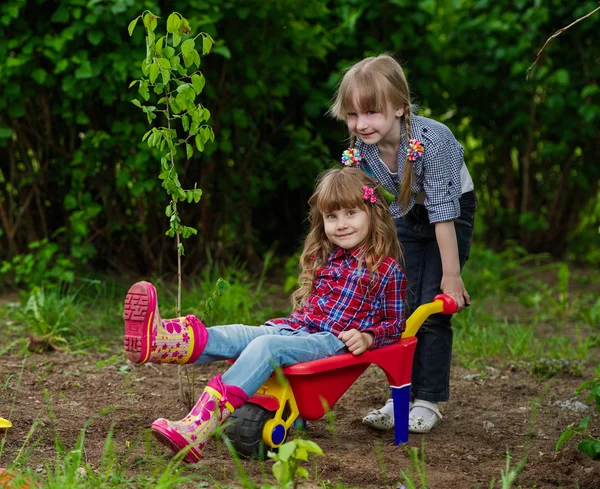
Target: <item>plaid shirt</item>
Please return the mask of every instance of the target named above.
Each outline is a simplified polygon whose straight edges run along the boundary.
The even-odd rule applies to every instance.
[[[405,326],[405,312],[404,305],[407,283],[405,275],[396,259],[387,256],[372,277],[366,268],[358,267],[362,247],[349,251],[339,248],[330,254],[326,266],[318,270],[315,276],[313,290],[300,309],[294,310],[289,318],[270,319],[267,323],[282,329],[303,329],[311,333],[328,332],[337,335],[345,330],[355,329],[373,334],[374,340],[370,349],[378,348],[398,341]]]
[[[412,115],[411,120],[411,138],[418,139],[424,146],[424,153],[413,162],[413,170],[414,174],[411,199],[406,212],[402,212],[401,208],[396,201],[389,206],[394,219],[402,217],[414,206],[417,193],[425,192],[425,205],[431,223],[453,220],[460,216],[459,199],[462,193],[461,182],[461,171],[464,161],[464,150],[448,128],[443,124],[428,118]],[[377,145],[368,145],[358,138],[356,145],[362,155],[362,163],[358,166],[369,174],[387,190],[399,198],[399,186],[402,179],[407,144],[403,119],[402,138],[398,154],[398,174],[392,174],[381,159]]]

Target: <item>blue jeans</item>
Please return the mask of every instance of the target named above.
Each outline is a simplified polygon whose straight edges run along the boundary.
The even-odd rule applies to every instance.
[[[235,363],[223,374],[222,379],[225,384],[240,387],[250,398],[268,378],[276,368],[324,358],[347,352],[345,344],[330,332],[310,333],[303,330],[293,330],[264,325],[259,327],[237,324],[234,325],[208,327],[208,339],[203,353],[195,363],[198,364],[227,359],[236,359]]]
[[[430,223],[426,209],[421,205],[415,205],[407,215],[400,219],[395,220],[398,238],[403,249],[405,270],[408,282],[407,299],[408,315],[421,304],[433,301],[434,296],[441,293],[440,287],[442,276],[442,263],[435,232],[435,225]],[[432,402],[440,402],[449,400],[449,382],[453,335],[450,315],[436,314],[429,317],[424,323],[417,334],[418,341],[413,362],[411,397]],[[474,192],[467,192],[460,197],[461,216],[454,221],[459,253],[459,260],[461,269],[468,258],[474,227],[474,218],[477,201]]]

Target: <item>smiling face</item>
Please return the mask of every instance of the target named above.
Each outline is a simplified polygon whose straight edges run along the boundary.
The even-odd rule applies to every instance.
[[[383,112],[383,110],[379,111],[375,108],[361,108],[357,97],[355,97],[353,107],[346,115],[346,122],[351,133],[352,134],[363,141],[367,144],[377,144],[381,142],[391,144],[395,144],[400,140],[401,126],[401,121],[400,117],[404,114],[404,108],[395,108],[389,103]]]
[[[370,230],[370,221],[368,213],[364,210],[357,208],[350,209],[342,208],[335,211],[327,212],[322,212],[325,234],[330,241],[343,249],[350,250],[364,243]]]

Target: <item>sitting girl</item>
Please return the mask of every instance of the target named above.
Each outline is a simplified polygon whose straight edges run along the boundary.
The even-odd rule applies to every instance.
[[[194,316],[164,320],[160,318],[156,290],[149,282],[138,282],[131,287],[125,300],[125,349],[130,360],[136,363],[152,362],[186,364],[197,364],[233,358],[236,362],[224,373],[209,381],[199,400],[188,415],[180,421],[156,420],[152,425],[152,434],[175,453],[187,449],[184,461],[197,463],[209,435],[262,386],[276,368],[319,359],[348,352],[358,355],[367,350],[391,344],[399,340],[405,325],[404,303],[406,291],[406,278],[398,262],[400,251],[394,223],[385,201],[371,178],[357,168],[334,168],[322,175],[309,202],[310,231],[306,239],[300,261],[299,285],[292,297],[294,309],[289,317],[269,320],[262,326],[227,325],[207,328]]]

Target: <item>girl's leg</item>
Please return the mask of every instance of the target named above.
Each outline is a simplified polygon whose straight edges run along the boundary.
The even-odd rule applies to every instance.
[[[199,400],[189,414],[181,421],[169,421],[165,419],[157,419],[152,426],[152,432],[157,439],[176,453],[182,450],[188,450],[184,460],[191,463],[199,462],[202,451],[210,434],[253,394],[268,377],[276,366],[282,366],[332,356],[345,351],[345,344],[330,333],[310,334],[298,331],[293,333],[283,332],[276,334],[268,333],[255,337],[242,352],[235,363],[222,377],[219,375],[209,382]]]
[[[412,391],[414,402],[410,412],[409,423],[409,431],[419,433],[428,433],[442,418],[438,408],[438,402],[448,401],[450,392],[450,370],[452,353],[453,331],[451,325],[451,316],[436,314],[427,319],[417,334],[418,341],[413,364]],[[424,226],[423,238],[426,244],[423,279],[421,287],[421,303],[430,302],[440,291],[440,284],[442,276],[442,263],[433,225]],[[462,215],[454,221],[458,247],[461,270],[468,257],[473,233],[473,225],[476,202],[473,193],[471,198],[461,198]]]
[[[429,317],[424,323],[417,334],[418,341],[413,364],[412,387],[412,398],[435,403],[449,400],[449,381],[452,350],[453,332],[451,326],[451,315],[436,314]],[[442,267],[440,254],[435,235],[435,226],[431,223],[423,227],[422,238],[425,251],[422,264],[423,268],[420,296],[421,303],[431,302],[435,296],[441,292],[440,287],[442,276]],[[459,219],[455,220],[455,225],[459,254],[459,260],[461,269],[468,258],[473,232],[473,224],[475,208],[475,200],[466,205],[461,201],[462,214]]]
[[[290,332],[284,331],[277,335],[264,335],[256,338],[243,351],[235,362],[223,376],[223,381],[227,384],[239,387],[249,396],[253,395],[268,378],[277,367],[282,367],[333,356],[345,352],[345,344],[334,335],[330,333],[319,333],[311,334],[301,331]]]
[[[199,364],[206,363],[218,360],[238,358],[247,346],[255,339],[261,336],[268,335],[278,335],[277,329],[271,326],[247,326],[238,324],[232,325],[207,327],[208,338],[206,344],[202,353],[195,363]]]

